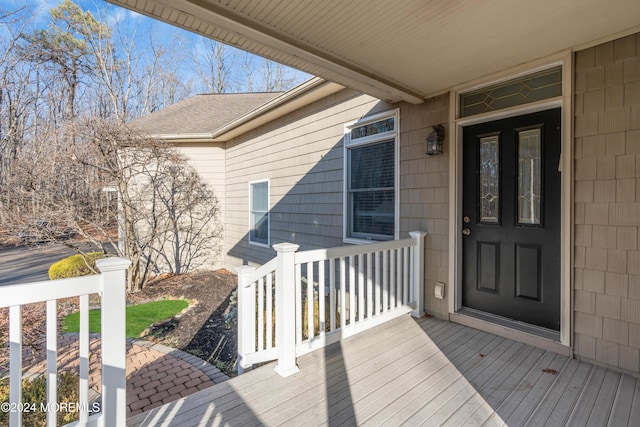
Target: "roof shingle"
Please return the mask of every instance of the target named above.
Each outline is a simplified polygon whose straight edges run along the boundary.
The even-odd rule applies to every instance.
[[[281,94],[281,92],[267,93],[200,94],[186,99],[133,121],[129,124],[145,134],[156,136],[188,134],[203,134],[210,133],[260,106]]]

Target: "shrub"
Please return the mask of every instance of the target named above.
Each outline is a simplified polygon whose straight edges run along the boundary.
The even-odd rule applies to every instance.
[[[320,328],[319,325],[319,307],[318,294],[317,290],[314,290],[313,312],[314,324],[314,336],[319,335]],[[307,298],[304,296],[302,306],[302,334],[304,339],[309,338],[308,333],[308,309]],[[330,300],[328,295],[323,295],[325,299],[325,332],[330,332],[331,323],[331,313]],[[335,313],[336,319],[336,327],[339,327],[340,323],[340,313],[337,307]]]
[[[46,426],[46,412],[42,410],[44,405],[46,405],[46,376],[42,375],[33,380],[23,379],[22,388],[23,395],[22,399],[24,404],[29,405],[29,409],[22,412],[24,426]],[[69,372],[62,372],[57,375],[58,381],[57,387],[58,395],[58,403],[75,403],[79,401],[78,389],[79,381],[79,375]],[[59,425],[67,424],[78,419],[78,412],[59,411],[57,416]],[[7,377],[0,381],[0,403],[4,403],[9,401],[9,381]],[[9,412],[5,411],[0,411],[0,425],[8,425],[9,416]]]
[[[66,278],[77,277],[93,274],[96,268],[95,261],[104,257],[104,253],[100,252],[91,252],[84,254],[77,254],[63,259],[51,265],[48,273],[51,280]]]

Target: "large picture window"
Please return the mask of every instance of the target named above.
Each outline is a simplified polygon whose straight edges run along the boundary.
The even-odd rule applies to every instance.
[[[391,240],[396,238],[398,210],[397,205],[397,134],[398,123],[397,112],[394,111],[362,120],[346,127],[345,138],[345,240]]]
[[[270,243],[270,226],[269,203],[269,180],[250,182],[250,224],[249,241],[256,244],[268,246]]]

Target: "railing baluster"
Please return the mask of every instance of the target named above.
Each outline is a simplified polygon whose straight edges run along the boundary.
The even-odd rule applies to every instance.
[[[57,402],[57,300],[50,300],[46,302],[46,352],[47,350],[46,361],[47,376],[46,387],[46,398],[47,402],[50,406]],[[48,426],[54,426],[57,424],[56,415],[56,411],[47,411],[46,417]]]
[[[274,346],[273,337],[273,312],[274,308],[273,303],[273,274],[269,273],[266,277],[266,348],[271,348]]]
[[[373,296],[372,273],[372,253],[368,252],[366,255],[366,280],[367,286],[366,290],[367,300],[366,307],[367,305],[367,319],[370,319],[373,315]]]
[[[383,313],[387,311],[389,307],[390,298],[389,291],[389,263],[388,259],[390,251],[386,250],[382,251],[383,263],[383,304],[382,311]]]
[[[329,276],[330,284],[329,292],[330,314],[330,331],[332,332],[336,330],[336,279],[336,273],[335,269],[336,259],[329,259]]]
[[[339,265],[340,271],[340,284],[339,282],[340,289],[340,305],[339,309],[340,319],[340,327],[345,329],[346,325],[346,289],[346,283],[345,258],[341,256]]]
[[[415,317],[422,317],[424,314],[424,240],[426,233],[418,231],[410,232],[411,237],[416,241],[413,250],[413,261],[412,276],[413,288],[412,297],[416,307],[412,314]]]
[[[390,309],[397,307],[397,280],[395,271],[396,271],[397,260],[396,259],[396,250],[392,249],[389,254],[390,272]]]
[[[312,339],[314,336],[314,294],[313,290],[314,286],[313,281],[313,264],[310,262],[306,264],[306,276],[307,286],[306,290],[307,298],[307,333],[308,339]]]
[[[404,247],[403,250],[403,304],[407,304],[410,302],[408,297],[409,295],[409,261],[408,248]]]
[[[381,281],[381,264],[380,260],[381,256],[381,252],[377,250],[374,254],[374,281],[375,285],[374,306],[374,315],[380,314],[382,306],[382,302]]]
[[[22,403],[22,306],[10,306],[10,325],[9,329],[10,341],[10,405],[14,408]],[[22,413],[19,411],[11,411],[9,417],[11,427],[18,427],[22,425]]]
[[[257,350],[263,350],[265,347],[264,337],[265,323],[265,301],[264,288],[265,282],[264,277],[260,277],[257,282],[257,346]]]
[[[358,321],[361,322],[364,320],[365,308],[365,300],[364,277],[364,269],[363,254],[359,254],[357,260],[358,258],[358,272],[357,295],[357,306],[358,304],[357,315]]]
[[[395,280],[396,288],[396,307],[401,306],[402,302],[402,249],[397,249],[395,253],[394,262],[396,266],[396,282]]]
[[[319,260],[318,263],[318,297],[319,317],[318,321],[319,331],[319,335],[322,336],[325,334],[326,328],[326,322],[325,291],[326,288],[325,283],[325,260]]]
[[[416,280],[415,273],[415,247],[411,247],[409,250],[409,259],[410,257],[409,266],[410,273],[409,276],[409,299],[412,304],[416,302],[415,294],[416,296],[415,281]]]
[[[80,314],[79,343],[79,377],[79,397],[80,405],[82,410],[79,415],[79,420],[82,424],[87,421],[89,414],[88,410],[89,394],[89,334],[89,295],[83,295],[79,297]]]
[[[296,263],[295,268],[295,290],[296,306],[295,313],[296,319],[295,323],[296,337],[296,343],[298,344],[302,342],[302,318],[303,314],[302,305],[303,304],[302,300],[301,279],[301,265]],[[275,314],[278,316],[278,313]]]
[[[356,311],[357,292],[356,287],[356,280],[355,261],[355,256],[350,256],[349,259],[349,322],[350,327],[355,323]]]

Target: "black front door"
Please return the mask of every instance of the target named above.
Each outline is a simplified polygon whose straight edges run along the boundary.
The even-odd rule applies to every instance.
[[[560,202],[561,178],[559,170],[561,143],[561,110],[556,109],[465,127],[463,133],[463,281],[462,306],[555,330],[560,329]]]

